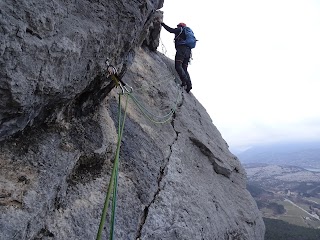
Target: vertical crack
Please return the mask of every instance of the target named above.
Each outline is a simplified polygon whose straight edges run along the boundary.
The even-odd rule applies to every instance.
[[[140,239],[142,230],[146,220],[149,213],[149,209],[152,204],[156,201],[157,197],[160,193],[160,191],[164,188],[160,186],[163,179],[166,174],[166,172],[169,162],[170,158],[172,154],[172,145],[176,142],[178,137],[178,133],[176,131],[176,137],[172,144],[170,146],[169,144],[170,152],[169,157],[165,159],[165,163],[163,167],[160,168],[160,172],[159,176],[157,180],[157,184],[158,186],[157,190],[154,194],[152,201],[146,206],[145,206],[142,217],[141,218],[137,234],[136,239],[138,240]]]
[[[179,133],[177,130],[175,130],[174,122],[176,117],[176,112],[175,112],[172,117],[172,119],[171,124],[176,135],[174,140],[169,146],[170,152],[169,156],[165,159],[165,163],[163,167],[160,168],[160,172],[159,176],[157,180],[157,184],[158,186],[157,190],[154,195],[152,201],[144,208],[142,217],[141,218],[139,226],[136,237],[136,240],[140,240],[143,227],[145,223],[149,213],[149,209],[151,205],[155,202],[163,187],[161,187],[161,183],[166,174],[167,167],[168,167],[171,156],[173,151],[172,150],[172,146],[177,142]],[[181,106],[183,102],[183,97],[178,105],[179,108]]]

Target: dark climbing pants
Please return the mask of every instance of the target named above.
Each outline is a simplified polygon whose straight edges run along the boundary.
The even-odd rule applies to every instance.
[[[189,88],[192,86],[191,81],[189,74],[187,70],[189,61],[191,56],[191,50],[189,47],[182,45],[180,46],[176,46],[175,64],[175,68],[182,82],[182,85],[187,85],[188,89]]]

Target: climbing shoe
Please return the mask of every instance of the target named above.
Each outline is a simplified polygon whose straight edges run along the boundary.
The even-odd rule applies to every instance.
[[[189,84],[186,89],[186,92],[189,93],[192,88],[191,84],[190,86]]]

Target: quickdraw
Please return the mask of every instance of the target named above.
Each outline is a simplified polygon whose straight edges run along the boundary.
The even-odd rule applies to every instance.
[[[132,93],[133,89],[132,87],[123,82],[119,76],[118,77],[118,72],[116,68],[112,65],[109,64],[109,60],[107,58],[106,62],[107,66],[107,70],[109,75],[114,82],[115,82],[116,86],[121,88],[122,94],[128,93]]]

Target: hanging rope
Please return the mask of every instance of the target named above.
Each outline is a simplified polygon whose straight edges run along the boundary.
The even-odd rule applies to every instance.
[[[115,158],[113,166],[113,168],[107,192],[105,199],[99,227],[96,240],[101,240],[102,232],[103,228],[104,228],[106,216],[108,208],[111,192],[113,190],[112,214],[111,215],[110,235],[109,240],[113,240],[114,236],[115,216],[116,207],[117,191],[118,172],[119,160],[120,149],[123,132],[126,114],[127,110],[128,100],[129,95],[127,93],[126,96],[126,101],[124,111],[124,115],[122,119],[121,118],[121,98],[122,94],[119,94],[118,107],[118,139]]]
[[[105,199],[96,240],[101,240],[103,228],[104,228],[107,213],[111,194],[111,192],[113,193],[112,200],[112,207],[111,212],[110,227],[109,240],[114,240],[114,232],[116,220],[116,210],[117,194],[119,169],[119,159],[121,143],[127,110],[129,96],[135,104],[140,110],[147,119],[154,123],[161,124],[165,123],[171,120],[172,117],[176,110],[182,94],[181,88],[178,94],[174,105],[169,112],[164,115],[160,116],[154,114],[141,104],[138,100],[132,93],[133,89],[130,87],[130,91],[122,81],[118,79],[116,68],[108,65],[108,70],[111,78],[115,82],[116,86],[121,88],[122,92],[123,93],[119,93],[118,104],[118,136],[116,152],[112,172]],[[126,95],[126,100],[125,104],[123,118],[121,115],[121,96]]]
[[[143,105],[133,94],[132,92],[130,95],[130,97],[135,104],[146,118],[152,122],[158,124],[162,124],[168,122],[171,118],[175,112],[180,101],[182,96],[182,90],[178,84],[177,84],[179,91],[176,98],[174,105],[171,107],[169,112],[164,115],[160,116],[153,113],[145,107]],[[172,82],[176,78],[171,76],[173,75],[171,74],[164,76],[162,81],[158,81],[154,84],[152,86],[162,85],[168,82]],[[135,92],[150,89],[150,86],[147,87],[145,86],[139,88],[135,88]]]
[[[132,99],[135,104],[146,118],[152,122],[156,124],[163,124],[171,120],[171,119],[177,108],[182,95],[182,91],[180,90],[178,94],[174,104],[171,108],[169,112],[164,115],[161,116],[153,114],[153,113],[141,104],[133,94],[130,94],[130,98]]]

